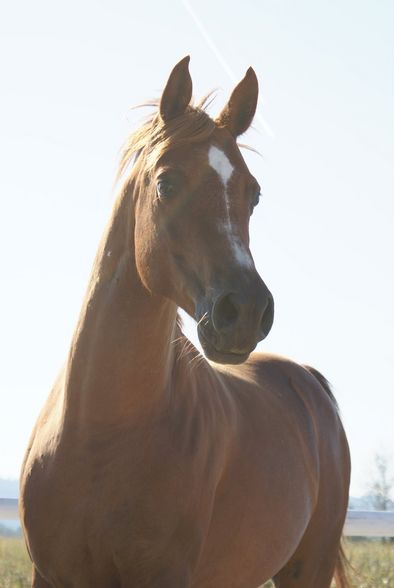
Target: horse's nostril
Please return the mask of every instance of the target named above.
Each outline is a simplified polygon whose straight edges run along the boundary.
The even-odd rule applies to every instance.
[[[263,340],[269,333],[271,329],[273,323],[274,315],[274,303],[273,299],[271,295],[269,295],[268,301],[265,309],[262,316],[260,324],[260,340]]]
[[[212,320],[214,328],[218,332],[222,332],[231,327],[237,322],[239,314],[239,309],[237,304],[232,297],[231,293],[221,297],[215,302],[212,314]]]

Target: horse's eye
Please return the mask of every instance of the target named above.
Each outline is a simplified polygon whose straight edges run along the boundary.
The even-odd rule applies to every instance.
[[[261,192],[259,189],[258,191],[253,197],[251,201],[250,207],[250,211],[252,215],[254,209],[258,204],[260,199],[261,193]]]
[[[162,180],[158,180],[157,185],[157,193],[160,199],[161,198],[167,198],[171,196],[174,190],[174,186],[168,181],[163,179]]]

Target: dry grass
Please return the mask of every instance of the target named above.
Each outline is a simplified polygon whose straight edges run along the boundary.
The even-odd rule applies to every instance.
[[[346,544],[346,553],[353,568],[351,574],[351,588],[394,588],[394,542],[370,541],[350,541],[348,540]]]
[[[26,548],[22,539],[14,538],[0,538],[0,588],[29,588],[31,584],[31,563]]]
[[[394,588],[394,543],[377,541],[347,541],[346,546],[346,552],[351,564],[354,569],[351,573],[351,588]],[[19,539],[0,538],[0,588],[30,588],[31,566],[23,541]],[[269,582],[264,585],[264,588],[272,588],[273,584]]]

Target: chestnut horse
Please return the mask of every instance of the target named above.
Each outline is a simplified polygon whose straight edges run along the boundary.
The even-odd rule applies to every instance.
[[[260,187],[247,168],[235,140],[250,126],[256,109],[258,86],[254,71],[250,67],[216,120],[210,119],[203,106],[191,106],[192,83],[186,57],[174,67],[153,117],[127,141],[120,167],[122,181],[119,195],[99,249],[68,357],[40,416],[27,449],[21,480],[21,518],[33,567],[33,588],[255,588],[271,577],[279,588],[328,588],[335,573],[338,587],[347,585],[340,540],[347,507],[350,465],[347,443],[334,399],[324,378],[317,371],[277,356],[250,352],[269,332],[273,319],[273,298],[257,272],[249,248],[249,216],[259,199]],[[198,321],[198,333],[206,358],[200,355],[182,333],[176,310],[180,307]]]

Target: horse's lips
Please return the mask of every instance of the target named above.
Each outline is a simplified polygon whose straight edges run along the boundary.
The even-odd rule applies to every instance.
[[[215,347],[204,334],[202,328],[199,326],[197,330],[200,342],[202,346],[204,352],[208,359],[217,363],[226,364],[240,364],[244,362],[249,356],[253,349],[249,351],[244,353],[240,353],[228,351],[220,350]]]

